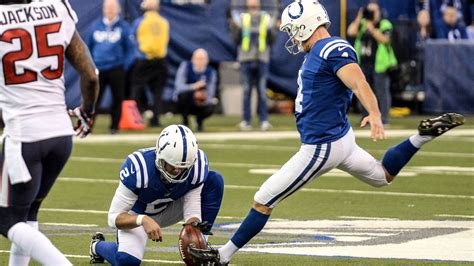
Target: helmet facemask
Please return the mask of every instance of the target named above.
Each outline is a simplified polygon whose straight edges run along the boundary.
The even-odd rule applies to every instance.
[[[161,172],[162,176],[167,183],[177,184],[178,183],[182,183],[186,181],[194,165],[194,163],[189,167],[178,167],[166,162],[164,159],[158,159],[155,161],[155,165],[160,172]],[[182,169],[181,173],[175,174],[171,173],[166,170],[166,164],[167,164],[172,167]]]
[[[304,50],[302,46],[300,41],[296,39],[300,31],[300,27],[297,26],[293,24],[289,23],[281,27],[281,31],[285,32],[289,35],[289,39],[285,42],[285,47],[288,51],[290,54],[295,55],[305,51]]]

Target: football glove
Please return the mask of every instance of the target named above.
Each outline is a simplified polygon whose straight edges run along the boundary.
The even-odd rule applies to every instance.
[[[204,234],[202,235],[213,235],[213,233],[211,231],[211,227],[213,226],[206,221],[201,222],[195,221],[194,221],[190,223],[191,225],[199,230]],[[183,224],[184,227],[187,224]]]
[[[74,126],[75,134],[75,135],[81,137],[79,138],[83,138],[85,137],[90,133],[92,132],[92,128],[94,123],[94,112],[85,112],[83,108],[81,107],[77,107],[73,109],[69,109],[68,112],[71,117],[75,117],[77,118],[77,122],[75,128]]]

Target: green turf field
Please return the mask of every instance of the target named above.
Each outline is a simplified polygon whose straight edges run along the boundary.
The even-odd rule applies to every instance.
[[[299,233],[300,226],[291,227],[291,221],[313,221],[328,220],[334,223],[345,221],[349,224],[354,220],[379,221],[388,221],[387,226],[372,230],[388,233],[387,243],[369,242],[374,248],[378,245],[429,239],[434,236],[442,237],[463,231],[463,229],[443,227],[427,230],[423,229],[423,223],[429,224],[430,220],[462,220],[474,233],[474,132],[469,136],[444,136],[426,146],[409,164],[403,175],[397,178],[392,185],[379,189],[373,188],[355,179],[336,172],[322,176],[278,206],[271,217],[275,222],[284,221],[286,225],[264,232],[254,239],[250,248],[268,248],[261,251],[273,250],[270,243],[287,251],[302,243],[314,241],[319,243],[311,246],[329,243],[332,237],[322,239],[321,236],[345,235],[351,245],[358,246],[356,237],[378,234],[371,232],[316,226],[317,233],[306,231]],[[72,262],[77,265],[88,265],[88,250],[91,233],[103,230],[109,240],[114,240],[114,231],[107,228],[107,211],[118,182],[118,171],[122,161],[130,153],[137,149],[154,145],[154,141],[136,142],[100,143],[76,142],[71,158],[44,204],[40,213],[40,227],[62,252],[69,255]],[[224,244],[232,234],[234,223],[241,221],[248,211],[258,186],[275,170],[290,158],[299,148],[299,139],[238,140],[214,141],[206,139],[198,144],[207,153],[211,168],[223,173],[226,186],[223,204],[217,221],[219,225],[210,240],[214,245]],[[379,258],[370,258],[366,256],[331,254],[330,250],[320,256],[288,255],[255,252],[239,252],[231,263],[241,265],[429,265],[464,264],[456,261],[441,261],[427,257],[415,259],[396,259],[383,255]],[[149,243],[144,259],[154,260],[143,264],[171,264],[181,262],[176,247],[180,225],[165,229],[164,243]],[[366,138],[358,138],[358,144],[379,159],[385,150],[404,138],[393,138],[375,143]],[[237,131],[238,117],[227,118],[216,116],[209,121],[206,128],[209,132],[226,131]],[[295,130],[293,117],[272,116],[270,121],[277,130]],[[420,117],[411,117],[392,121],[391,129],[413,129]],[[8,260],[9,241],[0,237],[0,265],[6,265]],[[397,227],[405,220],[421,221],[421,228]],[[106,133],[106,118],[101,116],[95,133],[100,134]],[[461,128],[474,130],[473,117],[468,119],[468,123]],[[471,238],[470,247],[451,247],[455,250],[462,248],[474,253],[474,245]],[[162,120],[166,124],[180,121],[175,117]],[[160,133],[158,129],[147,129],[145,133]],[[339,242],[338,248],[344,248],[344,242]],[[359,117],[350,117],[354,124]],[[394,226],[400,231],[391,232]]]

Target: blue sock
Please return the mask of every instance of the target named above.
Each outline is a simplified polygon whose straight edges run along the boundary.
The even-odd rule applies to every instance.
[[[252,208],[247,216],[231,239],[232,242],[239,248],[241,248],[263,229],[265,225],[269,218],[269,216],[261,213]]]
[[[408,139],[395,146],[390,148],[385,154],[382,161],[382,164],[389,174],[395,177],[400,171],[409,161],[412,157],[419,149],[412,144],[409,139]]]
[[[141,264],[141,260],[127,253],[123,252],[118,252],[116,258],[116,264],[112,264],[112,265],[123,266],[138,266]]]
[[[118,243],[114,242],[98,241],[95,247],[95,250],[96,254],[102,257],[110,263],[110,264],[114,265],[118,264],[116,262],[116,256],[118,248],[117,244]]]

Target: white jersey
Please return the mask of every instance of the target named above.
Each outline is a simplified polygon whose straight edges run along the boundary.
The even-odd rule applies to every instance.
[[[70,43],[75,30],[76,15],[66,0],[52,0],[48,1],[35,1],[29,4],[0,5],[0,109],[2,109],[5,126],[4,135],[23,142],[32,142],[60,136],[74,135],[71,121],[67,113],[65,101],[65,90],[63,73],[65,52]]]

